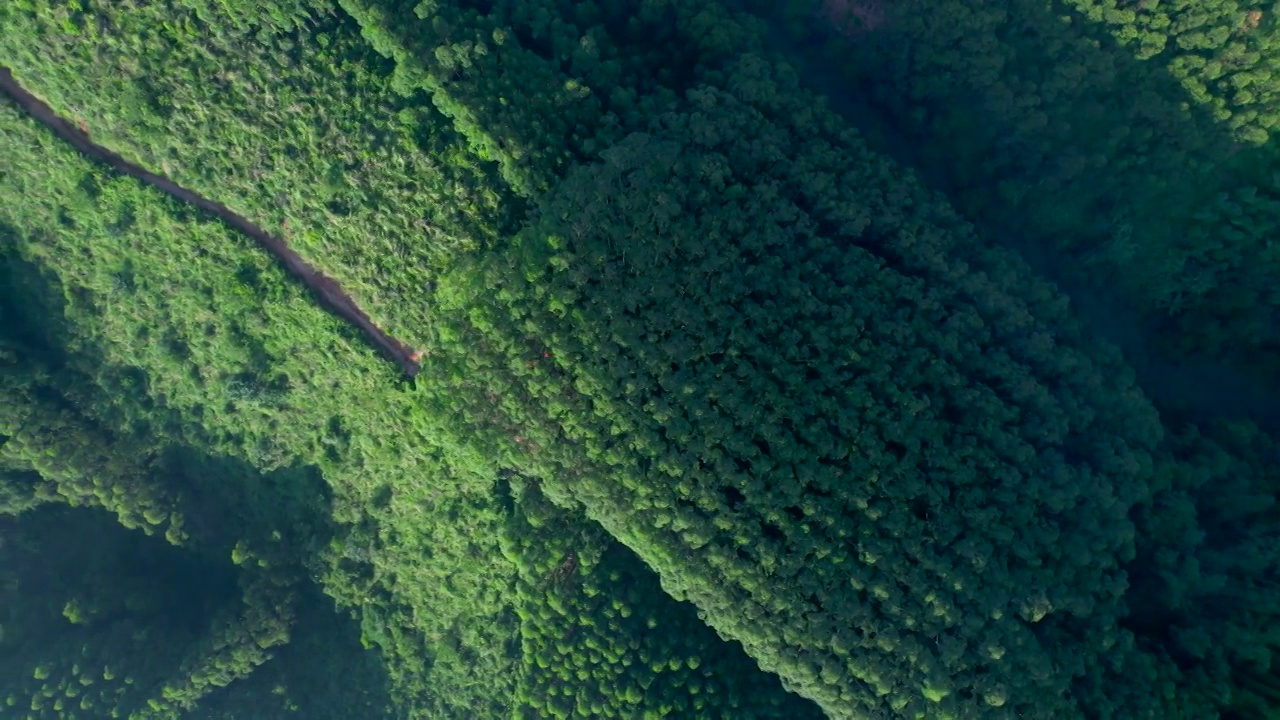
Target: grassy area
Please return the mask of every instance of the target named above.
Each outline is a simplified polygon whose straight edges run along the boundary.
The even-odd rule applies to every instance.
[[[522,649],[515,606],[534,603],[516,591],[517,567],[497,547],[511,520],[492,492],[501,458],[477,456],[443,428],[448,416],[427,406],[347,328],[310,306],[309,297],[245,239],[138,184],[86,163],[6,107],[5,144],[14,148],[15,172],[4,176],[5,188],[33,200],[4,214],[14,272],[40,278],[19,289],[33,328],[42,316],[59,319],[36,332],[113,401],[94,408],[106,423],[240,458],[261,469],[317,468],[332,491],[331,513],[342,529],[322,554],[324,590],[356,612],[364,643],[384,651],[395,696],[408,712],[431,717],[501,717],[512,713]],[[180,3],[102,8],[70,13],[43,4],[7,8],[0,58],[62,113],[85,120],[94,139],[279,231],[310,261],[342,281],[373,318],[429,349],[438,341],[430,297],[436,278],[458,257],[493,244],[525,212],[487,163],[479,162],[422,94],[394,95],[389,63],[371,54],[348,17],[320,12],[295,25],[262,18],[259,25]],[[671,602],[651,580],[628,596],[659,611]],[[741,656],[726,683],[753,682],[754,665]],[[722,641],[706,631],[685,644],[703,652]],[[39,53],[24,44],[34,34],[50,39]],[[257,479],[240,476],[251,504]],[[628,553],[605,537],[594,546]],[[785,694],[775,681],[761,697]]]
[[[5,506],[26,510],[54,497],[21,489],[29,474],[181,544],[192,499],[224,497],[247,524],[213,544],[249,573],[239,587],[248,607],[293,607],[297,576],[274,584],[278,565],[311,575],[358,623],[361,643],[380,652],[396,707],[412,717],[806,716],[984,717],[1167,716],[1266,711],[1280,681],[1268,664],[1276,646],[1274,443],[1253,428],[1156,411],[1117,349],[1088,336],[1065,297],[1013,253],[997,248],[910,173],[876,153],[769,49],[761,20],[719,3],[640,2],[599,8],[554,0],[484,4],[343,0],[358,23],[325,2],[67,4],[29,0],[0,9],[0,63],[101,142],[278,232],[323,272],[340,280],[372,320],[424,352],[420,376],[408,382],[256,247],[211,218],[81,158],[8,105],[0,107],[1,189],[24,202],[0,208],[5,317],[21,341],[54,357],[46,374],[13,391],[35,407],[51,394],[108,433],[154,449],[167,474],[160,490],[123,495],[128,463],[72,483],[53,429],[6,488]],[[261,660],[261,652],[224,673],[214,634],[179,693],[203,693]],[[228,623],[275,647],[287,612]],[[215,696],[224,711],[272,676],[258,675]],[[283,673],[278,705],[302,708]]]
[[[44,293],[19,299],[28,312],[45,319],[47,337],[111,404],[95,408],[108,425],[247,459],[260,470],[310,465],[320,468],[333,494],[332,516],[350,529],[334,542],[327,591],[396,629],[390,635],[371,622],[367,636],[383,644],[402,691],[425,695],[436,708],[500,708],[515,622],[507,597],[515,575],[496,544],[502,515],[492,500],[493,477],[481,462],[446,452],[406,393],[394,391],[397,372],[321,310],[250,243],[129,179],[110,176],[61,146],[44,131],[5,106],[2,119],[7,153],[19,171],[4,176],[6,190],[28,198],[20,207],[7,207],[1,220],[20,261],[40,270]],[[433,662],[452,653],[467,663]]]
[[[252,219],[270,232],[279,232],[305,258],[340,281],[385,330],[411,341],[427,339],[429,283],[459,255],[487,245],[521,218],[521,205],[506,194],[492,164],[477,160],[424,93],[403,97],[392,91],[391,64],[370,50],[351,19],[334,11],[310,15],[296,27],[280,28],[267,14],[211,9],[196,13],[199,3],[168,2],[90,6],[78,13],[57,2],[10,6],[1,12],[0,59],[62,115],[84,120],[94,140]]]

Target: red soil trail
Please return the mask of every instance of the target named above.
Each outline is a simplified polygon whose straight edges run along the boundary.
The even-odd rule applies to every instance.
[[[29,115],[50,129],[53,133],[83,154],[140,180],[183,202],[196,206],[216,216],[232,228],[250,237],[279,260],[287,272],[310,288],[325,307],[335,315],[357,327],[372,343],[398,364],[406,375],[413,377],[420,371],[418,356],[403,343],[381,330],[359,307],[336,280],[325,275],[302,259],[285,241],[272,235],[222,204],[215,202],[128,161],[119,155],[93,142],[86,131],[56,114],[49,105],[20,86],[8,67],[0,66],[0,92],[8,96]]]

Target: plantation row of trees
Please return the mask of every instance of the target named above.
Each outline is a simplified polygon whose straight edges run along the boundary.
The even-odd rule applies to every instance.
[[[1280,270],[1280,253],[1270,239],[1280,225],[1280,201],[1274,133],[1280,120],[1280,76],[1276,76],[1280,30],[1273,8],[1257,2],[1116,3],[1075,0],[1057,6],[1035,0],[987,2],[881,2],[877,0],[769,2],[748,3],[778,21],[776,38],[806,57],[814,80],[884,128],[897,155],[919,168],[994,240],[1011,244],[1079,288],[1080,299],[1121,291],[1112,304],[1134,307],[1138,319],[1108,333],[1138,351],[1149,337],[1160,364],[1207,358],[1230,361],[1232,371],[1253,371],[1253,383],[1274,389],[1275,368],[1280,366],[1280,299],[1274,280]]]
[[[143,435],[161,430],[216,455],[246,459],[255,469],[220,463],[221,485],[244,501],[239,510],[281,506],[332,517],[344,524],[326,545],[292,515],[274,523],[281,546],[319,555],[317,571],[327,593],[355,610],[366,646],[381,649],[401,713],[434,717],[500,717],[519,707],[540,707],[536,692],[517,694],[515,668],[524,666],[517,608],[544,614],[538,599],[517,593],[518,569],[502,555],[496,541],[519,536],[493,498],[494,465],[431,434],[441,420],[423,414],[414,396],[390,392],[395,379],[361,343],[309,306],[309,299],[251,246],[170,201],[72,157],[28,124],[9,115],[4,129],[17,139],[15,161],[25,171],[6,178],[7,191],[28,195],[33,203],[6,212],[30,287],[21,294],[39,316],[60,319],[38,330],[66,348],[83,381],[118,399],[93,409]],[[468,166],[488,167],[445,144],[453,128],[418,96],[400,100],[388,93],[389,65],[361,51],[355,23],[323,12],[294,21],[226,15],[194,3],[158,3],[145,9],[116,7],[66,14],[62,7],[9,8],[0,43],[19,78],[69,117],[90,117],[93,137],[254,218],[288,218],[286,233],[308,259],[347,285],[374,317],[415,340],[426,337],[433,321],[423,291],[455,252],[486,245],[522,204],[498,182],[465,181]],[[785,715],[814,714],[812,704],[785,692],[739,651],[727,665],[713,661],[728,647],[685,606],[671,630],[649,642],[678,644],[682,659],[707,658],[698,675],[708,688],[731,687],[751,705],[791,707]],[[193,717],[228,717],[271,690],[279,661],[207,697]],[[637,587],[604,587],[598,599],[609,608],[617,597],[656,614],[674,606],[643,564],[619,559]],[[293,491],[298,463],[317,463],[334,496],[326,508]],[[341,704],[303,701],[290,684],[286,695],[263,705],[342,717]],[[307,677],[309,655],[293,648],[316,639],[301,629],[278,654]],[[177,487],[200,487],[205,459],[177,457]],[[668,707],[684,669],[645,693],[650,708]],[[598,628],[594,642],[625,648],[640,628]],[[339,183],[315,182],[336,151],[349,154]],[[580,536],[582,519],[558,536],[536,535],[555,545]],[[702,700],[708,718],[739,711],[716,700]],[[251,566],[259,550],[238,546],[226,550]],[[29,54],[24,38],[47,37],[43,53]],[[497,200],[459,213],[468,197]],[[622,559],[628,551],[596,539]],[[288,137],[289,152],[272,148]],[[85,32],[66,32],[63,20]]]
[[[458,372],[439,359],[436,377],[466,378],[441,394],[448,413],[473,417],[475,436],[508,434],[558,502],[577,504],[660,572],[669,593],[695,601],[710,623],[832,716],[945,713],[952,716],[1200,716],[1263,702],[1245,687],[1268,668],[1272,642],[1261,633],[1278,609],[1263,589],[1275,573],[1274,518],[1249,525],[1249,567],[1211,561],[1181,535],[1201,533],[1225,543],[1275,489],[1265,453],[1246,463],[1244,486],[1225,507],[1169,480],[1222,451],[1210,440],[1174,442],[1113,351],[1084,340],[1063,299],[1013,257],[984,246],[944,205],[876,156],[766,55],[735,59],[721,47],[761,50],[760,34],[713,4],[652,13],[696,42],[699,27],[712,27],[686,77],[676,69],[638,128],[584,90],[547,122],[532,119],[545,88],[592,87],[547,40],[539,46],[537,15],[435,4],[416,25],[395,5],[353,8],[376,46],[401,61],[483,151],[498,154],[513,188],[534,192],[552,182],[566,158],[588,155],[633,129],[601,154],[603,163],[570,173],[540,204],[540,218],[509,251],[493,253],[440,290],[441,309],[460,318],[449,339],[468,349]],[[1139,547],[1176,565],[1211,564],[1238,604],[1257,611],[1211,649],[1195,645],[1218,620],[1213,591],[1193,589],[1159,610],[1159,596],[1127,597]],[[1133,513],[1195,495],[1201,502],[1197,527],[1138,540]],[[626,51],[625,39],[607,49],[596,35],[590,44],[603,58]],[[1139,619],[1148,613],[1178,620],[1179,632]],[[434,33],[453,44],[428,56]],[[443,61],[468,51],[471,65]]]
[[[537,485],[518,477],[511,480],[513,499],[511,523],[504,530],[503,551],[519,569],[518,589],[522,659],[514,716],[518,718],[647,718],[670,717],[707,718],[822,718],[816,706],[784,691],[776,677],[761,675],[737,643],[725,643],[700,621],[693,606],[665,596],[652,572],[630,551],[580,515],[558,508],[543,496]]]
[[[48,56],[36,56],[17,32],[0,38],[17,75],[70,115],[94,110],[107,138],[222,202],[295,225],[298,250],[350,287],[371,316],[427,353],[416,385],[406,387],[244,242],[123,181],[96,173],[11,113],[2,119],[20,145],[10,187],[33,202],[4,212],[25,261],[49,274],[55,297],[39,307],[67,325],[50,331],[96,388],[123,399],[100,411],[122,427],[166,432],[206,451],[247,458],[258,470],[315,464],[328,484],[341,534],[323,548],[304,527],[281,544],[319,549],[326,592],[359,611],[365,642],[385,650],[397,699],[414,714],[481,717],[662,714],[802,716],[808,708],[754,675],[751,659],[831,717],[1209,717],[1273,713],[1280,686],[1271,658],[1279,643],[1276,444],[1250,425],[1157,413],[1117,350],[1088,336],[1058,290],[970,225],[910,173],[874,151],[773,53],[760,18],[717,3],[341,2],[348,19],[323,2],[234,6],[238,18],[194,0],[150,9],[159,38],[122,12],[29,5],[8,12],[9,26],[50,38]],[[1093,197],[1060,182],[1056,224],[1029,212],[999,229],[1050,245],[1073,233]],[[977,175],[958,203],[991,228],[993,175]],[[1266,263],[1243,255],[1223,259],[1243,270],[1240,292],[1262,292]],[[105,86],[146,94],[137,116],[120,116]],[[1154,153],[1127,171],[1170,175],[1182,157]],[[956,109],[942,129],[983,139],[986,126]],[[331,142],[348,156],[341,173],[324,174]],[[512,470],[524,478],[506,503],[498,479]],[[1023,214],[1018,179],[1002,187]],[[351,22],[388,61],[369,57]],[[915,82],[949,84],[936,68]],[[1181,121],[1156,93],[1168,127]],[[226,84],[200,90],[201,75]]]

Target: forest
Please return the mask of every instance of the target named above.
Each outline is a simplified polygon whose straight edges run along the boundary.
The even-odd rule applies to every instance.
[[[1272,720],[1280,717],[1280,71],[1278,8],[1255,0],[941,0],[16,0],[0,4],[0,717],[27,720],[550,718]]]

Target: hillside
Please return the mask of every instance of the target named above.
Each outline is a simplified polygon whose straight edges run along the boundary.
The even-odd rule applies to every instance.
[[[1215,45],[1237,10],[1205,10],[1206,39],[1156,42],[1182,16],[1124,16],[1124,9],[874,5],[381,1],[62,3],[33,0],[0,8],[0,67],[60,119],[32,113],[32,101],[0,104],[0,214],[0,390],[1,572],[25,601],[5,607],[0,702],[25,718],[167,717],[1268,718],[1280,712],[1280,519],[1273,416],[1156,380],[1151,368],[1210,363],[1226,384],[1256,382],[1262,407],[1275,389],[1270,287],[1279,287],[1268,247],[1269,17],[1244,8],[1241,47]],[[1131,343],[1108,340],[1106,303],[1132,306]],[[1148,89],[1112,142],[1099,140],[1132,87]],[[120,569],[138,564],[209,584],[166,587]],[[1203,62],[1257,67],[1235,95]],[[1005,23],[1056,38],[1035,64],[1017,62],[1034,44]]]

